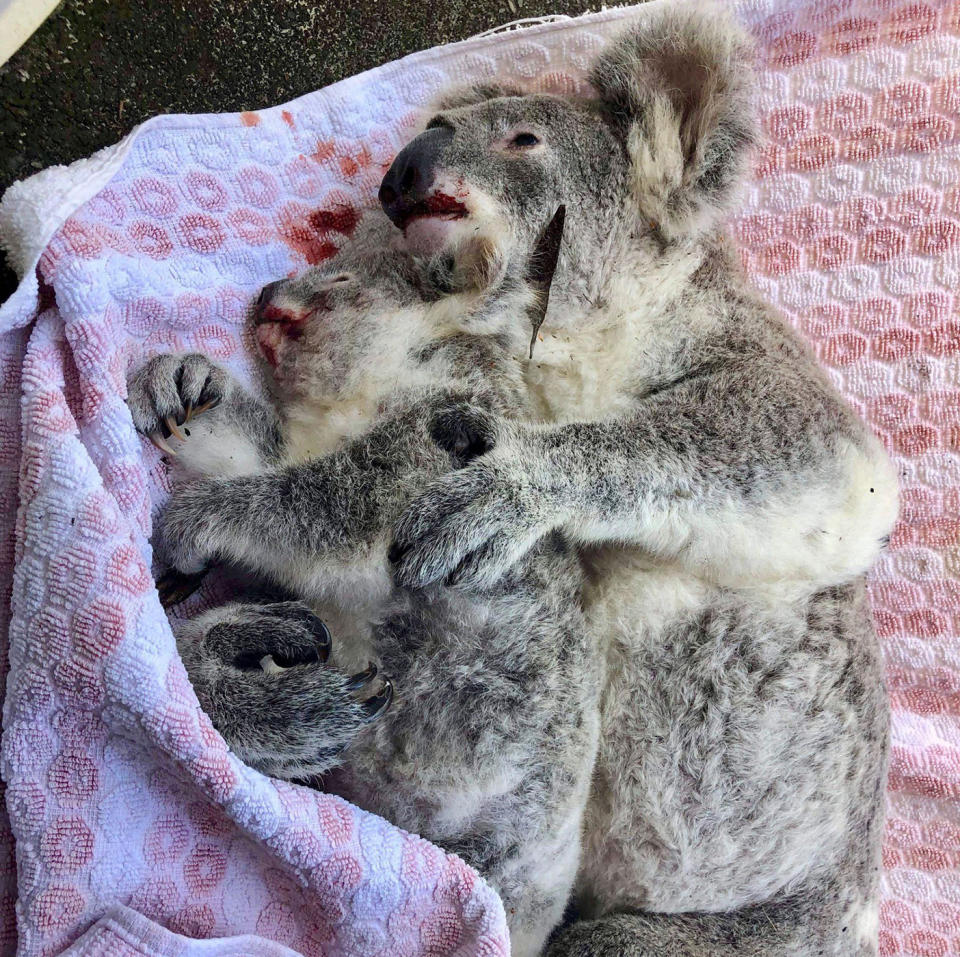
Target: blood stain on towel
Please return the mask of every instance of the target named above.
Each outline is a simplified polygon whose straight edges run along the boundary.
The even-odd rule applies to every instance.
[[[352,206],[345,204],[339,204],[330,209],[318,209],[309,215],[308,220],[311,227],[320,233],[334,231],[348,236],[352,234],[360,218],[358,211]]]
[[[353,177],[370,165],[372,158],[366,147],[362,147],[359,152],[355,156],[345,155],[340,157],[339,162],[341,170],[346,177]]]
[[[261,121],[259,115],[255,112],[245,111],[240,114],[241,123],[245,126],[250,127],[259,125]]]
[[[302,256],[309,265],[316,265],[336,254],[338,247],[326,238],[329,234],[329,228],[321,229],[312,220],[318,211],[308,209],[298,203],[291,202],[285,205],[280,211],[278,217],[278,235],[289,248]]]
[[[287,110],[283,110],[281,114],[283,120],[289,127],[294,128],[295,126],[295,122],[293,117],[291,113]]]
[[[334,142],[327,140],[320,140],[317,143],[311,157],[316,163],[322,163],[328,160],[334,156],[336,151]]]

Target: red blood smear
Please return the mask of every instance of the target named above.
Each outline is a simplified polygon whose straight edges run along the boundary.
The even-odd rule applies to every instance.
[[[332,243],[318,238],[312,230],[300,224],[291,224],[282,230],[281,235],[285,243],[292,249],[302,255],[309,265],[316,265],[335,255],[339,248]]]
[[[335,144],[331,141],[318,141],[314,151],[310,156],[314,161],[320,163],[330,159],[335,153]]]
[[[359,220],[359,214],[355,209],[346,205],[328,209],[322,209],[312,212],[308,218],[308,225],[318,233],[333,231],[346,235],[351,235]]]
[[[243,125],[248,127],[257,126],[260,122],[260,118],[258,114],[254,112],[246,111],[241,113],[240,117]]]
[[[261,313],[261,319],[265,322],[297,322],[299,317],[295,316],[290,312],[273,305],[269,305],[264,307]]]
[[[281,210],[278,226],[278,235],[290,248],[301,255],[309,265],[316,265],[336,254],[337,246],[328,240],[325,233],[312,225],[310,220],[315,213],[295,204],[289,204]]]
[[[295,124],[292,114],[288,110],[283,110],[281,115],[283,120],[286,124],[292,128],[296,125]]]
[[[441,193],[437,193],[427,199],[425,204],[430,214],[441,214],[452,213],[465,214],[467,211],[465,205],[452,196]]]

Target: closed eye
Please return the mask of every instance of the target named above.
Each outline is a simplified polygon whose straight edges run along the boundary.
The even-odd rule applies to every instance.
[[[519,132],[513,136],[510,142],[511,147],[522,149],[530,148],[539,144],[541,139],[531,132]]]

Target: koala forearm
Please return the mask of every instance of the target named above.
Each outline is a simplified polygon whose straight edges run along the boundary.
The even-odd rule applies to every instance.
[[[388,423],[338,452],[301,464],[228,479],[212,479],[186,486],[176,493],[163,519],[163,537],[176,564],[183,570],[212,559],[234,561],[262,571],[275,572],[331,559],[339,562],[350,557],[357,550],[385,543],[386,535],[416,485],[445,468],[448,460],[435,446],[418,455],[413,448],[399,448],[410,444],[410,435]]]
[[[754,534],[781,533],[785,521],[802,534],[823,524],[847,492],[852,467],[848,461],[864,439],[845,408],[825,394],[821,399],[809,385],[802,402],[791,401],[796,392],[777,382],[753,382],[753,389],[732,389],[724,380],[690,382],[639,401],[629,418],[598,423],[572,424],[526,432],[526,457],[534,481],[543,483],[547,494],[557,499],[564,529],[584,543],[618,541],[642,546],[658,553],[680,553],[692,546],[698,550],[708,537],[717,542],[718,556],[725,546],[716,533],[721,525],[752,529]],[[877,462],[878,475],[864,482],[864,494],[884,480],[882,460]],[[863,459],[869,464],[870,451],[864,446]]]

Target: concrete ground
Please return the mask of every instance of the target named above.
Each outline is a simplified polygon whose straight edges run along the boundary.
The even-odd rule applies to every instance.
[[[600,7],[597,0],[231,0],[66,0],[0,72],[0,192],[15,180],[50,165],[71,162],[120,139],[136,124],[157,113],[232,111],[270,106],[417,50],[458,40],[513,19],[556,13],[576,14]],[[0,302],[12,292],[16,281],[5,265],[0,280]]]

